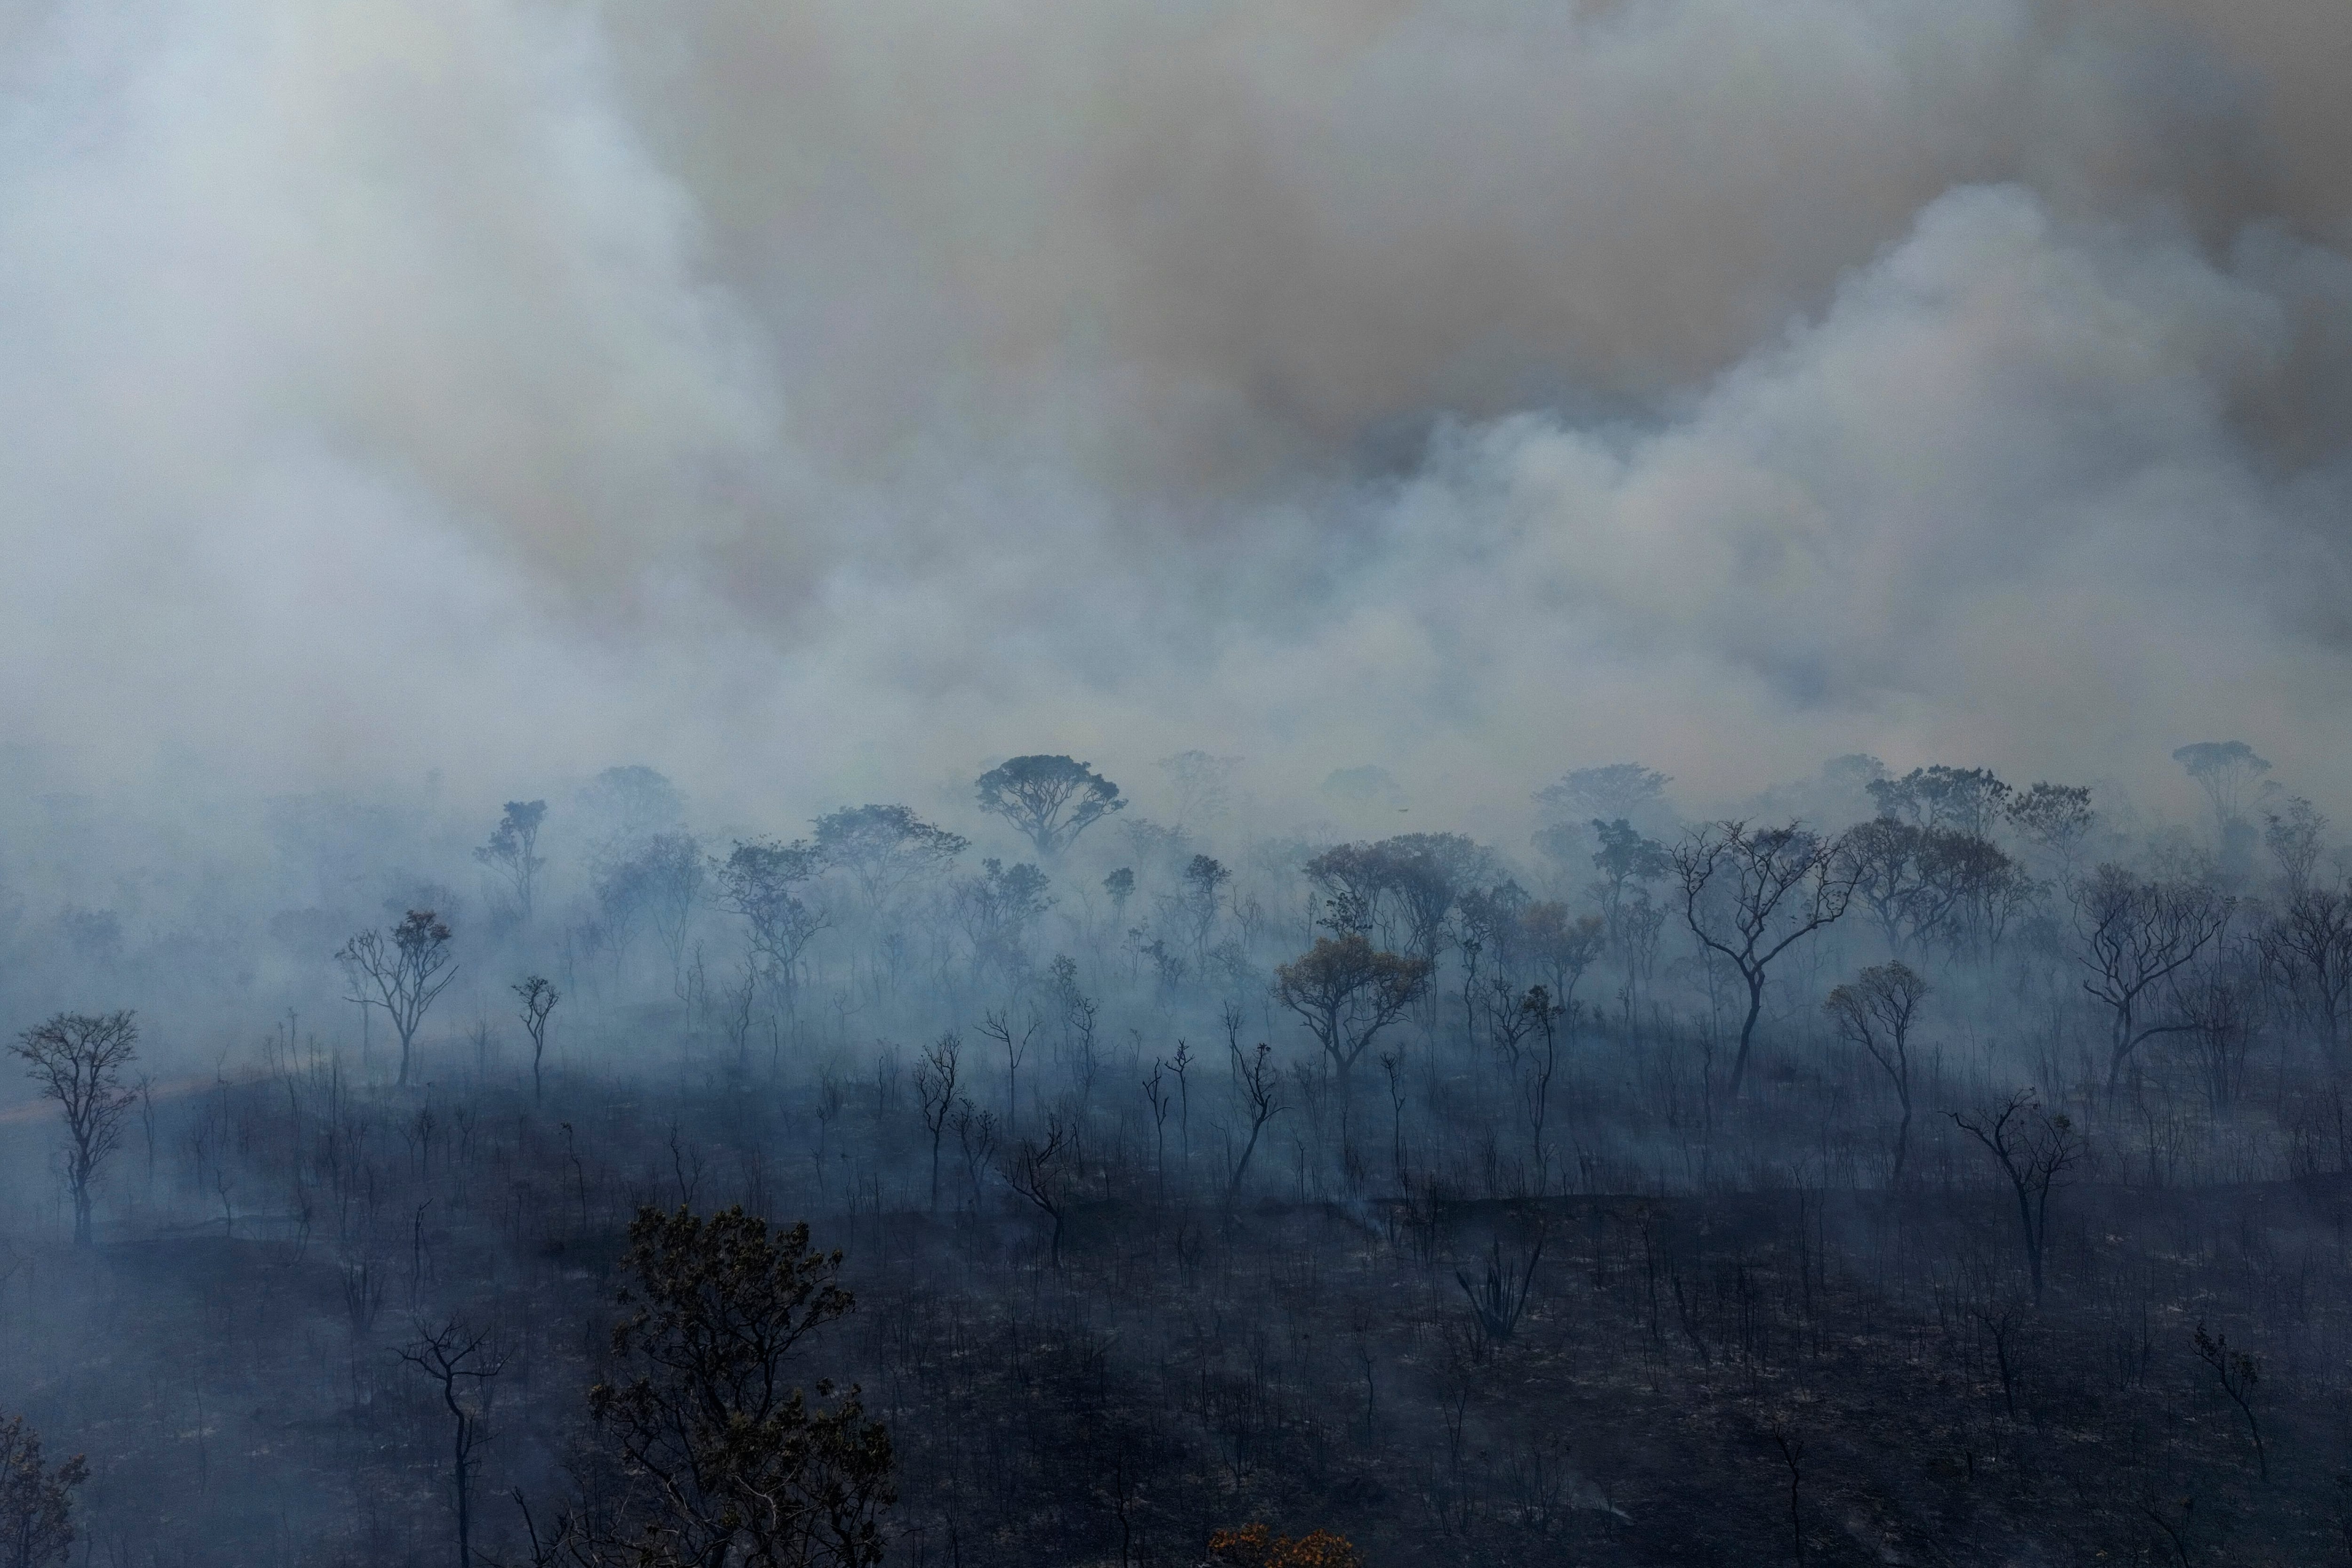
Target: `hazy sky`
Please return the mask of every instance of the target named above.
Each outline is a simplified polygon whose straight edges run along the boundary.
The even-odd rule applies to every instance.
[[[0,582],[1,727],[65,779],[120,782],[192,769],[261,792],[436,769],[488,800],[607,762],[652,762],[711,799],[806,807],[931,786],[1014,751],[1071,750],[1131,773],[1182,746],[1244,753],[1272,790],[1371,761],[1472,818],[1570,765],[1638,755],[1704,801],[1864,748],[1897,763],[1986,761],[2014,775],[2164,780],[2183,741],[2244,737],[2294,785],[2348,808],[2346,571],[2352,495],[2352,5],[1717,0],[1045,4],[757,0],[0,3],[0,509],[11,546]]]

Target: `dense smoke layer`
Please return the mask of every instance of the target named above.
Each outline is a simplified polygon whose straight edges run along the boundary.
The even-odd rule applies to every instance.
[[[2352,41],[2342,6],[1912,5],[1863,1],[1110,5],[681,3],[168,6],[18,2],[0,20],[0,389],[7,731],[52,788],[143,779],[258,794],[436,769],[488,800],[554,773],[643,759],[744,810],[911,792],[1017,750],[1065,750],[1133,768],[1183,744],[1247,754],[1268,789],[1376,760],[1457,817],[1507,809],[1561,765],[1636,754],[1675,773],[1695,802],[1847,750],[2185,789],[2165,755],[2183,741],[2243,733],[2315,796],[2343,769],[2345,417],[2352,409],[2352,145],[2331,72]]]

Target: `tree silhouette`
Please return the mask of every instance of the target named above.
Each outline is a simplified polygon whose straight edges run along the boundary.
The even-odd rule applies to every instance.
[[[1834,987],[1823,1005],[1842,1037],[1864,1048],[1887,1077],[1895,1092],[1902,1112],[1895,1141],[1889,1185],[1901,1186],[1907,1151],[1907,1137],[1913,1116],[1909,1043],[1920,1005],[1929,990],[1927,982],[1899,961],[1864,969],[1853,983]]]
[[[503,815],[488,842],[474,851],[474,858],[505,881],[514,896],[519,916],[527,925],[533,912],[538,875],[546,862],[535,853],[536,840],[548,807],[544,800],[525,802],[510,801],[504,804]]]
[[[1727,821],[1695,830],[1672,853],[1673,868],[1682,885],[1686,924],[1702,945],[1731,962],[1747,987],[1748,1000],[1728,1089],[1736,1099],[1744,1082],[1769,966],[1797,942],[1844,916],[1853,893],[1854,874],[1842,864],[1838,843],[1804,830],[1800,824],[1750,831],[1744,822]]]
[[[410,1076],[413,1039],[428,1008],[458,973],[447,950],[452,932],[432,910],[410,910],[387,940],[373,929],[352,936],[337,956],[352,973],[355,989],[363,993],[350,999],[362,1005],[382,1006],[391,1018],[401,1046],[398,1084],[405,1086]]]
[[[607,1510],[582,1517],[574,1561],[671,1568],[731,1563],[868,1567],[883,1559],[879,1514],[893,1500],[891,1444],[885,1426],[866,1418],[856,1385],[839,1393],[824,1378],[809,1388],[791,1382],[792,1364],[811,1335],[851,1310],[853,1298],[837,1284],[842,1254],[815,1252],[804,1224],[779,1232],[737,1206],[707,1217],[641,1208],[630,1227],[621,1304],[633,1310],[614,1332],[616,1377],[591,1390],[589,1409],[624,1478],[625,1489]]]
[[[1088,826],[1127,805],[1116,784],[1096,773],[1090,765],[1064,755],[1034,754],[1013,758],[981,776],[975,785],[977,803],[982,811],[1001,817],[1032,841],[1041,858],[1057,858]]]
[[[119,1140],[122,1121],[138,1095],[121,1082],[122,1068],[135,1058],[138,1033],[131,1012],[122,1011],[102,1016],[61,1013],[23,1034],[11,1050],[26,1062],[28,1075],[61,1107],[66,1127],[65,1174],[74,1208],[74,1242],[86,1246],[91,1241],[92,1188],[97,1173]]]
[[[68,1562],[76,1537],[70,1519],[72,1492],[86,1481],[89,1468],[79,1454],[52,1467],[44,1462],[40,1436],[18,1415],[0,1423],[0,1559],[10,1568],[35,1568]]]
[[[1276,999],[1301,1017],[1322,1049],[1344,1092],[1355,1066],[1378,1034],[1394,1022],[1425,988],[1433,966],[1429,960],[1375,950],[1366,937],[1353,932],[1338,939],[1318,938],[1310,952],[1276,970]]]

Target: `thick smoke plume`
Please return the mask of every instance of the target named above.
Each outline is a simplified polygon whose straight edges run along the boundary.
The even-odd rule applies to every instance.
[[[489,799],[518,779],[642,758],[730,803],[821,805],[1037,748],[1144,761],[1184,744],[1249,754],[1268,784],[1379,759],[1415,790],[1507,811],[1559,766],[1624,753],[1664,765],[1699,796],[1844,751],[2154,782],[2181,741],[2243,732],[2310,793],[2344,770],[2346,424],[2352,408],[2352,142],[2333,68],[2352,43],[2341,5],[1895,4],[1869,0],[1118,5],[688,3],[152,5],[18,0],[0,20],[0,290],[6,730],[38,778],[269,792],[432,768]]]

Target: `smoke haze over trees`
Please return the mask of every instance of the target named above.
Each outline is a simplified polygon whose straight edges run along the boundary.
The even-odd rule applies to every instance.
[[[2163,758],[2189,736],[2244,733],[2311,791],[2342,770],[2347,263],[2347,128],[2331,73],[2352,26],[2333,5],[1213,5],[1129,12],[881,4],[305,8],[251,1],[186,12],[36,0],[8,9],[0,273],[11,337],[0,392],[16,429],[0,494],[19,545],[6,586],[5,727],[43,794],[113,779],[198,809],[221,787],[279,794],[437,771],[470,801],[641,755],[710,802],[863,798],[972,777],[1013,745],[1124,763],[1129,789],[1179,746],[1250,758],[1261,791],[1369,764],[1490,815],[1528,809],[1517,779],[1630,754],[1717,798],[1843,751],[1937,757],[2185,795]]]

